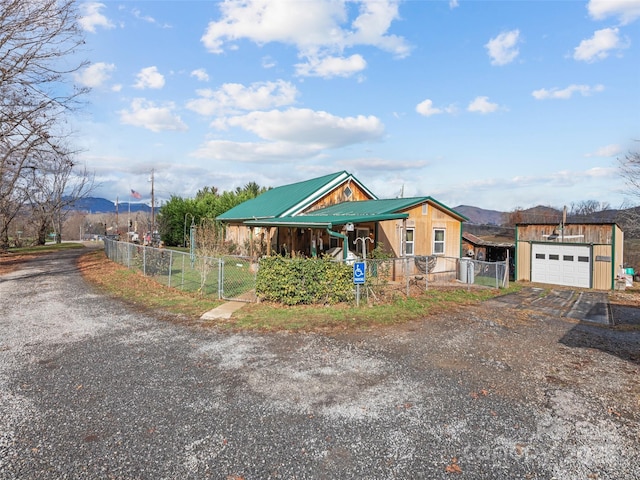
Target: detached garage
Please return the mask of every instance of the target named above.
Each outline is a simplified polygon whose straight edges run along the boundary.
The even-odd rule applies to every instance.
[[[516,224],[516,279],[533,282],[603,290],[615,289],[616,276],[623,266],[623,232],[617,224]]]

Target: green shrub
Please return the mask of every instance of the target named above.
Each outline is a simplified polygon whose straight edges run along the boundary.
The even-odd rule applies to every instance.
[[[326,258],[315,258],[311,259],[297,258],[286,258],[278,256],[261,258],[256,281],[256,293],[259,299],[290,305],[315,304],[332,304],[353,300],[353,290],[352,267]]]

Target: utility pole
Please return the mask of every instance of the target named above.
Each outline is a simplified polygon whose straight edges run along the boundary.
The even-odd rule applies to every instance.
[[[152,169],[151,172],[151,179],[150,177],[151,185],[151,231],[152,239],[155,232],[155,223],[154,208],[155,204],[154,193],[154,169]]]

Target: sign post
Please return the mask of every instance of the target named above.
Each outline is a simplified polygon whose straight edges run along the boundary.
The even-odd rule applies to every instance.
[[[353,266],[353,281],[356,286],[356,304],[359,308],[360,296],[360,285],[365,284],[365,262],[355,262]]]

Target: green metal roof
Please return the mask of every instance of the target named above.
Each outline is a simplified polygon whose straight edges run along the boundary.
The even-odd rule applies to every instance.
[[[466,217],[440,203],[432,198],[428,197],[418,197],[387,199],[382,199],[362,201],[345,202],[307,213],[306,216],[328,216],[361,215],[372,216],[397,213],[408,208],[428,202],[438,206],[461,220],[468,221]],[[396,217],[400,219],[405,217]]]
[[[277,218],[283,216],[294,215],[308,206],[345,181],[351,180],[356,183],[373,198],[378,198],[348,172],[344,171],[316,178],[271,189],[253,199],[246,201],[222,214],[217,217],[218,220],[228,221],[233,220],[240,221],[244,220],[257,219]]]
[[[334,226],[350,223],[355,223],[374,222],[408,218],[408,213],[370,214],[318,215],[313,214],[282,217],[275,219],[258,219],[245,221],[243,225],[252,226],[296,227],[301,228],[330,228]],[[345,202],[348,203],[357,203],[355,202]]]

